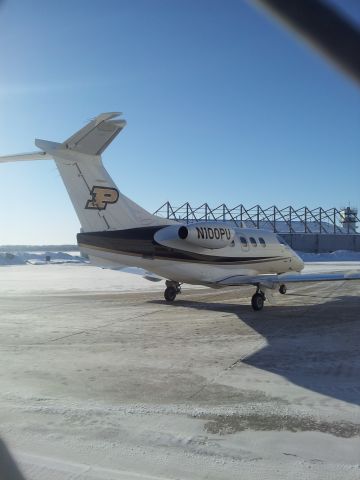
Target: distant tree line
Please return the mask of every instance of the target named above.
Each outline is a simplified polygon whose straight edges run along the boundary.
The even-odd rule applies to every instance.
[[[40,251],[67,251],[65,252],[74,251],[79,251],[79,245],[4,245],[0,247],[0,252],[12,252],[29,251],[33,252]]]

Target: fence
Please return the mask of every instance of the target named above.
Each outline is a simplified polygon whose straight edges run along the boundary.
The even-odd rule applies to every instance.
[[[195,221],[228,221],[239,227],[256,228],[264,228],[279,233],[352,234],[356,233],[356,223],[360,221],[357,215],[357,210],[348,208],[340,210],[335,208],[327,209],[320,207],[312,209],[306,207],[296,208],[289,206],[281,209],[275,206],[262,208],[259,204],[247,209],[242,203],[230,209],[225,203],[213,208],[206,202],[198,207],[193,207],[187,202],[179,207],[175,207],[169,202],[165,202],[154,214],[186,223],[191,223]]]

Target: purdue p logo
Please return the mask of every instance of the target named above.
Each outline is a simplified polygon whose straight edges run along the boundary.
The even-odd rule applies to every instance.
[[[97,186],[93,186],[93,187],[90,193],[91,199],[87,201],[85,209],[90,209],[105,210],[107,205],[116,203],[119,197],[119,192],[114,188]]]

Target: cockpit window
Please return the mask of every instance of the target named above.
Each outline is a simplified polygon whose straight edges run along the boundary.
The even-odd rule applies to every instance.
[[[252,245],[252,246],[257,247],[257,243],[255,239],[256,238],[250,237],[249,239]]]
[[[263,247],[265,248],[266,246],[265,240],[261,237],[259,237],[259,242],[262,246]]]
[[[288,246],[287,242],[279,235],[277,235],[277,238],[280,244],[281,243],[283,245]]]

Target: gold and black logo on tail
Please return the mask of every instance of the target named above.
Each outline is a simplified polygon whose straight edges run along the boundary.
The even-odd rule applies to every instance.
[[[85,209],[90,209],[105,210],[108,204],[112,204],[116,203],[119,197],[119,193],[117,189],[108,187],[93,186],[91,192],[90,190],[91,199],[87,201]]]

